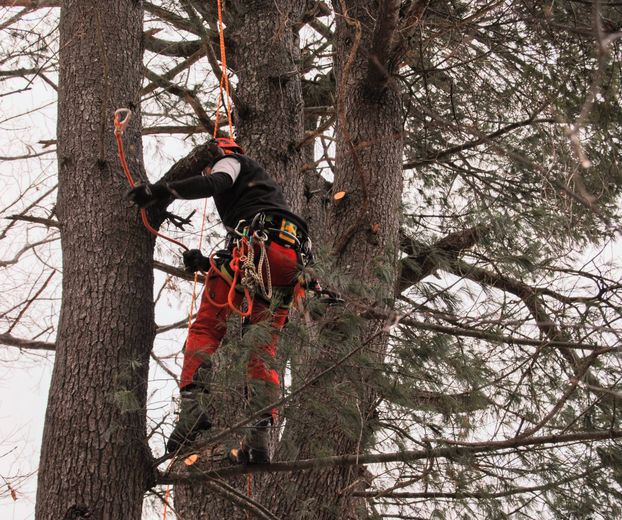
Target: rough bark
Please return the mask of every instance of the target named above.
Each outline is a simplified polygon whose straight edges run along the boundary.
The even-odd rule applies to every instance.
[[[237,72],[239,82],[237,92],[245,107],[245,112],[237,115],[236,124],[240,139],[250,154],[259,161],[284,189],[286,198],[295,212],[302,211],[304,187],[302,171],[303,161],[302,151],[297,147],[303,136],[303,103],[299,69],[300,53],[294,27],[304,15],[306,2],[302,0],[284,1],[256,0],[244,2],[244,10],[239,12],[231,27],[231,37],[237,42],[232,51],[233,58],[238,65]]]
[[[336,18],[337,136],[334,191],[346,191],[346,198],[334,203],[330,229],[339,269],[352,281],[377,290],[367,295],[368,303],[381,306],[390,305],[396,273],[401,192],[402,122],[399,96],[390,81],[382,92],[375,91],[371,97],[367,76],[368,53],[372,43],[375,3],[367,0],[345,2],[347,13],[341,12]],[[304,459],[326,454],[337,455],[364,450],[370,432],[369,423],[373,415],[375,394],[368,382],[369,373],[363,368],[356,368],[357,359],[314,386],[306,395],[287,410],[288,419],[279,453],[282,458]],[[262,499],[280,518],[310,518],[325,520],[366,517],[365,505],[349,499],[349,493],[366,487],[364,469],[355,467],[317,470],[295,475],[271,475]],[[307,371],[297,376],[304,380],[341,354],[347,340],[341,341],[337,333],[317,351],[306,353],[300,364]],[[369,323],[362,328],[358,341],[367,343],[369,350],[377,353],[376,361],[380,361],[387,341],[379,323]],[[381,263],[387,266],[386,278],[379,280],[374,269]],[[340,406],[325,410],[336,397]],[[337,323],[344,317],[335,316]]]
[[[134,173],[143,168],[138,100],[142,71],[142,3],[134,0],[64,0],[60,25],[60,71],[58,117],[58,148],[59,170],[58,207],[63,257],[63,300],[58,328],[55,362],[45,422],[37,495],[36,519],[89,518],[95,520],[118,518],[139,520],[144,496],[151,475],[150,458],[145,439],[145,409],[149,351],[154,337],[152,256],[154,244],[124,195],[128,188],[120,170],[112,130],[112,114],[117,107],[132,107],[135,116],[125,135],[129,163]]]
[[[283,1],[263,0],[244,2],[233,16],[225,12],[228,38],[235,43],[227,46],[227,60],[236,64],[237,83],[236,92],[244,108],[235,113],[235,124],[239,141],[249,155],[258,161],[281,186],[293,211],[300,212],[304,202],[303,151],[296,146],[304,136],[302,91],[300,82],[298,41],[293,27],[304,16],[306,1]],[[229,500],[219,496],[205,486],[197,484],[192,486],[175,486],[175,507],[182,518],[189,520],[203,518],[242,518],[244,513]],[[239,391],[219,395],[214,417],[217,427],[224,427],[246,413]],[[246,480],[242,476],[228,483],[237,487],[242,493],[246,493]],[[254,480],[254,495],[260,495],[265,476],[257,476]],[[233,445],[237,438],[227,444]],[[229,5],[234,10],[237,5]]]

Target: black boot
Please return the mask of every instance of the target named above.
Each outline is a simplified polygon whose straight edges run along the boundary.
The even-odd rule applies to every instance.
[[[230,458],[233,462],[241,464],[266,464],[270,463],[270,434],[272,423],[272,417],[268,416],[261,419],[251,427],[243,439],[239,449],[235,448],[230,451]]]
[[[182,448],[186,448],[191,445],[199,434],[210,429],[212,425],[209,415],[209,391],[212,375],[212,362],[207,358],[197,370],[193,377],[192,384],[184,388],[180,393],[180,402],[177,422],[166,446],[168,453],[176,452]]]
[[[212,425],[208,415],[209,394],[203,390],[192,389],[181,391],[178,419],[174,429],[167,443],[167,452],[172,453],[176,452],[191,445],[199,434],[210,429]]]

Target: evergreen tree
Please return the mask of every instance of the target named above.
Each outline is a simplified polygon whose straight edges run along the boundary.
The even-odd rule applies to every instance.
[[[181,135],[196,148],[163,175],[152,170],[148,179],[179,179],[196,172],[214,125],[221,68],[217,3],[194,1],[8,2],[2,90],[17,100],[32,83],[58,84],[58,133],[54,142],[58,159],[57,205],[52,210],[56,179],[33,180],[2,213],[11,219],[0,236],[12,241],[0,266],[8,275],[3,287],[12,294],[1,311],[3,345],[56,351],[39,478],[37,518],[139,518],[144,494],[174,482],[174,507],[180,518],[242,518],[246,511],[258,518],[619,518],[619,367],[620,271],[614,255],[619,231],[620,66],[621,8],[614,2],[345,1],[229,1],[224,3],[225,45],[231,78],[235,126],[242,144],[282,185],[290,202],[310,223],[318,260],[312,270],[323,286],[342,295],[342,306],[310,297],[292,317],[282,336],[280,364],[288,384],[275,443],[275,465],[254,469],[252,497],[246,496],[245,469],[202,459],[189,469],[182,463],[155,465],[172,418],[159,425],[158,403],[147,400],[148,358],[157,331],[153,360],[175,376],[178,369],[162,353],[183,342],[184,331],[154,327],[153,267],[168,274],[156,291],[158,306],[167,298],[188,298],[189,287],[169,246],[156,247],[126,199],[111,128],[112,111],[126,105],[135,111],[124,138],[132,171],[145,179],[140,130],[147,146],[161,153],[173,140],[159,141],[162,135]],[[241,430],[224,431],[243,417],[243,358],[263,330],[234,327],[218,356],[216,435],[234,438]],[[55,293],[47,273],[61,266],[58,260],[45,261],[59,228],[62,241],[62,308],[57,328],[35,323]],[[20,268],[31,250],[38,254],[28,267],[38,275],[21,280]],[[167,215],[151,211],[149,219],[158,228]],[[214,245],[222,235],[212,231],[207,241]],[[58,32],[51,28],[61,12]]]

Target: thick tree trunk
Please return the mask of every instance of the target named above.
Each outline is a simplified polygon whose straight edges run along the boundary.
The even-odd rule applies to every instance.
[[[346,191],[345,199],[335,202],[330,228],[338,269],[365,294],[364,299],[368,305],[390,306],[397,273],[398,238],[401,195],[402,123],[399,94],[391,84],[377,89],[370,86],[368,68],[377,3],[370,0],[345,1],[348,11],[337,16],[335,41],[338,113],[334,192]],[[311,389],[296,405],[289,408],[282,453],[302,459],[331,454],[353,453],[365,449],[365,442],[369,437],[375,394],[366,365],[383,362],[387,336],[382,331],[383,323],[366,323],[352,339],[339,333],[350,313],[347,309],[342,316],[335,316],[336,330],[318,350],[308,352],[303,363],[308,371],[301,379],[307,379],[362,342],[365,346],[360,354]],[[280,518],[310,518],[324,520],[364,518],[364,505],[351,501],[348,493],[364,487],[363,473],[355,468],[337,468],[291,475],[273,475],[262,498],[264,503],[272,502],[272,510]]]
[[[58,213],[61,226],[63,258],[63,300],[56,344],[56,357],[47,410],[38,483],[36,519],[53,520],[71,518],[140,520],[143,497],[151,474],[149,453],[145,438],[145,408],[149,355],[154,335],[152,262],[153,242],[124,196],[128,188],[120,169],[112,129],[112,116],[115,108],[125,106],[134,109],[134,119],[124,135],[131,169],[136,173],[143,169],[138,102],[142,67],[142,2],[134,0],[65,0],[61,11],[58,140],[59,174]]]
[[[302,111],[303,107],[301,86],[298,68],[300,53],[293,27],[302,17],[306,1],[302,0],[290,1],[255,0],[243,2],[243,9],[227,20],[228,38],[236,43],[227,50],[232,62],[236,64],[237,94],[246,109],[236,114],[236,127],[239,142],[243,145],[248,155],[256,159],[280,185],[293,211],[300,212],[304,202],[303,153],[297,146],[304,134]],[[175,506],[180,516],[186,520],[209,518],[243,518],[244,513],[227,499],[217,496],[205,486],[199,484],[191,486],[177,486],[175,490]],[[227,394],[219,393],[214,417],[216,426],[220,428],[233,423],[246,412],[238,390]],[[246,493],[245,478],[238,478],[228,482]],[[264,476],[254,476],[254,494],[260,493]]]
[[[236,123],[241,142],[245,145],[250,155],[260,162],[270,174],[283,188],[287,200],[295,212],[301,212],[303,205],[304,181],[302,173],[303,153],[297,146],[301,141],[304,133],[303,122],[303,102],[299,68],[300,54],[298,39],[293,27],[302,17],[306,3],[304,0],[253,0],[244,2],[244,12],[239,14],[232,22],[232,36],[236,43],[233,52],[239,82],[237,92],[245,106],[245,111],[239,114]]]

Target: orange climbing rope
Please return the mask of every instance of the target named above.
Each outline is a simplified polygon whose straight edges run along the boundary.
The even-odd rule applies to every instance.
[[[223,84],[224,86],[226,95],[225,98],[225,106],[227,114],[229,131],[229,137],[233,139],[233,128],[231,110],[231,100],[230,89],[227,65],[225,40],[224,35],[224,28],[222,4],[222,0],[217,0],[218,12],[218,26],[221,61],[221,74],[219,94],[219,106],[223,95]],[[219,115],[217,106],[215,121],[214,137],[216,137],[218,129],[218,119]]]
[[[233,130],[230,89],[226,56],[226,51],[224,35],[224,30],[223,13],[221,0],[217,0],[218,14],[218,24],[221,64],[221,76],[219,82],[219,92],[215,112],[213,137],[217,138],[219,126],[220,109],[223,104],[225,105],[228,120],[229,136],[233,139]],[[198,273],[195,273],[192,295],[192,301],[189,314],[188,321],[190,327],[194,313],[194,306],[196,299],[196,291],[198,283]],[[199,237],[198,249],[200,250],[202,245],[204,233],[204,226],[206,221],[207,203],[207,198],[204,204],[202,219],[202,224]],[[231,304],[231,308],[240,315],[241,313]],[[210,259],[211,264],[213,268],[213,260]],[[236,287],[234,282],[231,289]],[[247,301],[251,301],[247,296]]]
[[[115,111],[114,116],[114,124],[115,128],[114,133],[117,145],[119,158],[126,177],[131,187],[134,188],[136,183],[131,173],[126,159],[123,141],[123,135],[126,128],[130,121],[132,112],[126,108],[120,108]],[[185,250],[188,250],[188,247],[173,238],[160,233],[149,223],[145,209],[141,208],[140,212],[142,221],[147,230],[154,235],[167,240],[181,247]],[[121,114],[125,114],[125,118],[121,119]]]
[[[233,278],[229,279],[218,266],[214,259],[214,255],[210,256],[210,268],[207,274],[208,279],[212,273],[221,277],[226,283],[230,285],[226,301],[221,303],[214,301],[207,291],[205,295],[208,302],[218,308],[228,307],[234,312],[244,318],[249,317],[252,312],[252,297],[247,286],[243,285],[244,297],[247,303],[247,310],[236,307],[234,300],[240,274],[243,269],[239,264],[246,259],[251,246],[246,237],[242,237],[238,245],[234,246],[232,253],[232,259],[229,265],[233,272]]]

